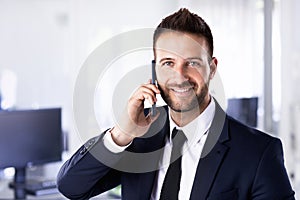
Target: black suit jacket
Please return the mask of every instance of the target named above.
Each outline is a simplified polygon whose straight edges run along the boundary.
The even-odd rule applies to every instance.
[[[205,200],[232,200],[236,199],[243,200],[251,199],[256,200],[269,200],[294,199],[294,193],[291,187],[284,165],[282,146],[280,140],[252,128],[246,126],[226,115],[219,105],[216,102],[216,113],[198,164],[190,199]],[[169,134],[169,124],[167,111],[167,107],[161,107],[159,117],[150,128],[145,137],[135,139],[125,152],[116,154],[111,152],[104,147],[102,140],[104,133],[86,142],[62,167],[58,175],[57,183],[59,191],[67,197],[71,199],[87,199],[122,184],[122,199],[129,200],[146,200],[150,198],[157,173],[157,166],[164,146],[166,134]]]

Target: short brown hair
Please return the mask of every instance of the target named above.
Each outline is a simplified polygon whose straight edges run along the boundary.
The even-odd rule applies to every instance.
[[[213,42],[213,38],[210,27],[208,25],[201,17],[196,14],[192,13],[187,9],[185,8],[181,8],[181,9],[173,14],[168,16],[162,20],[163,21],[159,24],[154,32],[153,39],[153,47],[155,47],[155,44],[158,38],[162,33],[167,31],[168,30],[172,30],[182,32],[195,34],[201,36],[205,38],[208,44],[209,52],[208,52],[212,57],[214,47]]]

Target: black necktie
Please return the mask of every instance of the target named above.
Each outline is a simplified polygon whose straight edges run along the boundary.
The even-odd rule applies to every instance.
[[[160,198],[160,200],[177,200],[178,198],[178,194],[180,186],[181,172],[181,165],[182,151],[182,147],[185,141],[186,141],[186,137],[182,131],[175,128],[172,132],[172,140],[173,146],[172,148],[170,164],[167,171],[162,187]]]

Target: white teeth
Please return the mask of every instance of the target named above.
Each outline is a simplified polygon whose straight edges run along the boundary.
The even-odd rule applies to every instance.
[[[190,88],[186,88],[184,89],[173,89],[175,92],[182,93],[186,92],[190,90]]]

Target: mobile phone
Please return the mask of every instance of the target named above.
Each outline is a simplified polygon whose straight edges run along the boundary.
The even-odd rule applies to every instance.
[[[156,85],[156,74],[155,67],[156,63],[155,60],[152,60],[151,64],[152,76],[151,84]],[[151,115],[154,116],[156,115],[156,103],[154,103],[151,108]]]

